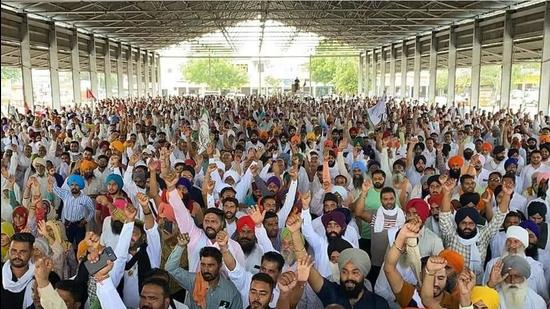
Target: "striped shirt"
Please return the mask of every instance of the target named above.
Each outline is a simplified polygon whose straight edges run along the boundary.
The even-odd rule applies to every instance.
[[[95,214],[95,208],[93,203],[90,197],[86,195],[81,192],[79,196],[75,197],[70,191],[54,186],[53,190],[56,195],[63,201],[64,205],[62,211],[61,218],[64,223],[67,221],[72,222],[77,222],[86,219],[88,223],[93,221]]]

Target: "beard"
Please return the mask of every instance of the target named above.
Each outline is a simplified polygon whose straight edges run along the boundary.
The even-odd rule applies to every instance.
[[[237,241],[241,247],[243,251],[244,254],[246,255],[250,254],[255,247],[256,243],[255,239],[241,238],[240,237]]]
[[[231,220],[235,218],[235,213],[233,212],[228,211],[226,212],[225,213],[225,219],[227,220]]]
[[[335,166],[335,160],[329,160],[328,163],[329,167],[331,167],[331,168]]]
[[[71,190],[70,190],[72,194],[77,195],[75,194],[79,194],[80,190],[80,189],[75,188],[71,188]]]
[[[444,290],[449,293],[453,293],[457,285],[457,280],[458,276],[457,274],[453,272],[451,275],[447,276],[447,279],[446,284]],[[434,293],[434,297],[436,297],[440,295],[438,295],[436,296]],[[443,290],[441,291],[442,293],[443,291]]]
[[[460,179],[461,174],[461,170],[459,169],[451,169],[450,168],[449,173],[450,178],[456,179]]]
[[[526,279],[523,283],[519,284],[514,284],[502,283],[502,290],[504,297],[504,301],[507,308],[512,309],[518,309],[523,308],[525,301],[526,296],[528,291],[527,281]]]
[[[213,274],[208,272],[202,271],[201,272],[201,273],[205,281],[209,282],[214,280],[215,278],[216,280],[216,276]]]
[[[296,259],[296,256],[294,251],[292,250],[282,250],[281,253],[287,265],[293,265]]]
[[[376,189],[380,189],[384,187],[384,183],[374,182],[373,183],[373,187]]]
[[[536,244],[529,244],[529,245],[525,250],[526,257],[527,256],[533,258],[534,260],[538,260],[538,248]]]
[[[344,292],[348,299],[354,299],[358,298],[363,289],[363,284],[360,284],[360,283],[353,280],[348,280],[344,281],[340,280],[340,284],[344,291]]]
[[[145,235],[141,235],[143,236],[138,239],[138,240],[133,243],[131,243],[129,248],[131,252],[137,251],[137,250],[141,245],[145,243]]]
[[[461,230],[457,228],[457,232],[458,236],[459,236],[464,239],[470,239],[476,236],[477,232],[477,228],[472,230],[469,229]]]
[[[262,309],[267,307],[265,306],[259,302],[255,301],[251,303],[250,304],[250,308],[253,309]]]
[[[217,235],[217,231],[210,227],[205,227],[204,230],[206,235],[210,240],[214,240],[215,239]]]
[[[363,183],[364,179],[362,175],[356,176],[354,175],[352,180],[354,188],[358,189],[361,188]]]
[[[335,232],[328,232],[326,233],[327,239],[330,242],[340,238],[342,236]]]
[[[120,235],[121,231],[123,227],[123,223],[121,221],[115,220],[117,221],[111,221],[111,231],[116,235]]]

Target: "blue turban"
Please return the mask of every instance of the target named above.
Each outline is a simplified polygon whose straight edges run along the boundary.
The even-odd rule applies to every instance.
[[[365,161],[355,161],[354,163],[353,161],[351,168],[353,172],[354,169],[358,169],[361,170],[361,173],[365,173],[366,171],[366,166],[364,162]]]
[[[191,182],[186,178],[184,177],[180,177],[176,185],[177,186],[183,186],[188,190],[186,191],[190,191],[192,186]]]
[[[538,240],[539,237],[540,239],[540,230],[536,223],[530,220],[525,220],[520,223],[520,225],[521,227],[534,233]]]
[[[123,180],[121,176],[117,174],[110,174],[110,175],[106,177],[106,179],[105,183],[107,184],[112,181],[114,181],[117,185],[120,190],[123,188]]]
[[[73,174],[74,175],[69,176],[67,180],[67,184],[69,187],[75,184],[82,190],[85,186],[85,182],[83,177],[79,175]]]
[[[512,164],[516,165],[517,168],[518,164],[518,160],[514,158],[509,158],[505,161],[504,165],[505,169],[509,167],[508,166]]]

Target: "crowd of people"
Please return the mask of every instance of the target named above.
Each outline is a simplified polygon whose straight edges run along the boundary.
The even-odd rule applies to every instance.
[[[533,115],[504,109],[493,113],[457,106],[436,106],[384,97],[316,99],[285,96],[232,98],[206,97],[107,98],[91,106],[2,113],[1,149],[1,244],[2,274],[1,303],[3,308],[82,308],[201,309],[232,308],[432,308],[545,309],[550,303],[550,239],[549,235],[550,117],[541,113]],[[374,118],[370,108],[381,105],[385,112]]]

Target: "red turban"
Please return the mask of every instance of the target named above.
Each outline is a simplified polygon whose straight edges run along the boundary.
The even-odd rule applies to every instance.
[[[449,168],[456,166],[462,167],[464,164],[464,159],[462,156],[456,155],[449,159],[448,164]]]
[[[438,195],[431,196],[428,200],[428,202],[431,208],[431,205],[435,204],[441,207],[442,203],[443,196],[442,194],[438,194]]]
[[[236,227],[237,232],[240,232],[244,226],[248,226],[254,233],[255,229],[255,224],[251,217],[248,215],[241,217],[237,220]]]
[[[407,211],[412,208],[413,208],[417,211],[416,212],[422,221],[422,223],[426,221],[430,214],[430,208],[428,204],[423,199],[419,198],[412,198],[406,205],[405,210]]]
[[[161,202],[159,207],[158,214],[159,218],[163,218],[171,222],[175,222],[176,221],[174,211],[171,205],[167,203]]]

